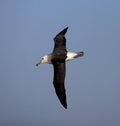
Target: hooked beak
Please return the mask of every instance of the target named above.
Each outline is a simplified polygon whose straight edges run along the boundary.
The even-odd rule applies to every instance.
[[[42,60],[41,60],[36,64],[37,68],[42,62]]]

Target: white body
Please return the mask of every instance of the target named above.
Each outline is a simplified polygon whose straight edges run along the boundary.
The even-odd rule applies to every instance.
[[[73,59],[78,57],[83,56],[83,52],[67,52],[67,56],[66,61],[73,60]],[[49,54],[43,57],[42,58],[36,65],[37,66],[44,63],[52,64],[51,60],[52,56],[52,54]]]

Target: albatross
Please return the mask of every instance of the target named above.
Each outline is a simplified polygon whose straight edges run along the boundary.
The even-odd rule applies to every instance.
[[[79,52],[68,52],[66,48],[66,40],[65,35],[67,31],[68,27],[67,27],[64,29],[54,37],[54,48],[52,52],[52,53],[49,54],[42,57],[40,61],[36,64],[36,66],[40,66],[39,65],[44,63],[53,64],[54,73],[53,82],[53,83],[57,97],[58,97],[60,102],[64,107],[65,108],[67,109],[67,105],[66,94],[65,85],[64,85],[66,69],[66,61],[72,60],[76,58],[80,57],[84,55],[84,52],[83,51]]]

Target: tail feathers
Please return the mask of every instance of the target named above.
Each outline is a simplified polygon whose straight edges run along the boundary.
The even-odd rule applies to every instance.
[[[73,57],[76,58],[80,57],[84,55],[84,52],[82,51],[81,52],[77,52],[75,53],[78,54]]]

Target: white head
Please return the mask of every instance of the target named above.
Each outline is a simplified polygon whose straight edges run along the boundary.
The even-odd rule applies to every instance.
[[[51,64],[51,54],[49,54],[44,56],[41,58],[41,60],[35,65],[37,66],[41,64],[46,63]]]

